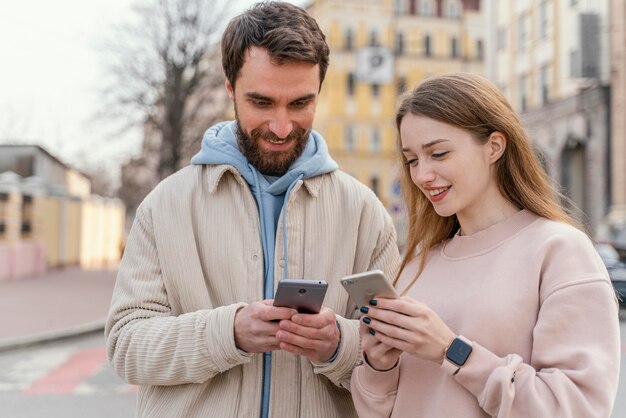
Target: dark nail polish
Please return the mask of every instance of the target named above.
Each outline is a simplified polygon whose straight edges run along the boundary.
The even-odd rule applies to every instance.
[[[369,329],[369,333],[372,335],[375,335],[375,330],[371,329]]]
[[[373,306],[376,306],[377,304],[377,300],[373,299],[371,300],[370,300],[369,304]]]
[[[360,308],[360,311],[363,313],[368,313],[369,309],[368,307],[364,306]]]
[[[365,324],[369,324],[371,323],[371,319],[369,317],[365,317],[364,316],[363,321]]]

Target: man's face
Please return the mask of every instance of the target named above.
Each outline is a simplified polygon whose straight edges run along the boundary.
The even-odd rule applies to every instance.
[[[305,62],[290,62],[279,65],[272,63],[266,50],[258,47],[250,47],[234,88],[227,80],[226,88],[234,103],[238,126],[238,142],[243,155],[263,174],[277,176],[284,174],[303,151],[313,122],[320,83],[319,78],[319,66]]]

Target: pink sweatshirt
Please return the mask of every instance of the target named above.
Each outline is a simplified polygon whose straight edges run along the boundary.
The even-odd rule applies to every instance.
[[[620,344],[618,310],[615,294],[605,268],[587,236],[573,227],[541,218],[523,209],[505,221],[470,236],[456,236],[433,248],[430,261],[408,295],[429,305],[453,331],[472,341],[473,350],[466,364],[456,376],[450,376],[437,364],[403,353],[397,366],[389,371],[379,373],[366,364],[356,367],[352,377],[351,392],[360,417],[414,417],[418,418],[483,417],[516,418],[609,417],[617,389],[620,363]],[[403,291],[418,266],[416,259],[405,268],[397,287]]]

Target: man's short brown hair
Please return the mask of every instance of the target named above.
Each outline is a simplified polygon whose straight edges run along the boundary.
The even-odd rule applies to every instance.
[[[273,62],[280,64],[293,61],[301,61],[319,64],[320,74],[320,89],[325,76],[329,61],[329,49],[323,33],[315,20],[303,9],[292,4],[284,2],[260,2],[231,20],[223,34],[221,47],[223,70],[232,87],[235,88],[235,82],[244,63],[246,51],[253,45],[267,50]]]

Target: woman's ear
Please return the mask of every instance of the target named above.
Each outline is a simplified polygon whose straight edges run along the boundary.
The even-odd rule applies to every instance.
[[[506,148],[506,138],[501,132],[495,131],[490,135],[487,143],[489,151],[489,159],[491,163],[495,162],[499,160],[503,154]]]

